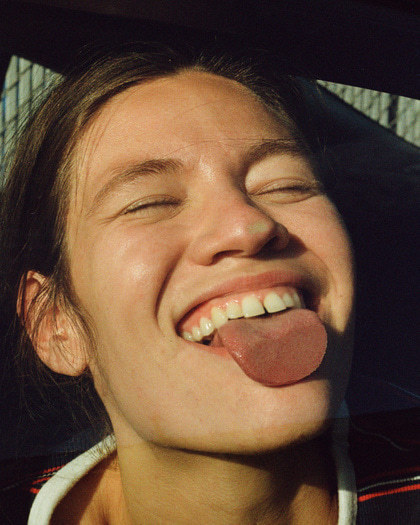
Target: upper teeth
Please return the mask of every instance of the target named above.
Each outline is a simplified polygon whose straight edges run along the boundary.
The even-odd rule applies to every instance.
[[[252,294],[244,297],[240,303],[233,300],[227,303],[226,308],[218,307],[211,308],[211,320],[207,317],[201,317],[199,321],[199,326],[193,326],[191,332],[185,331],[181,335],[185,340],[198,342],[210,335],[217,329],[224,325],[230,319],[237,319],[243,317],[248,318],[262,315],[266,312],[271,313],[279,312],[288,308],[300,308],[304,307],[301,299],[296,292],[289,293],[285,293],[281,296],[272,291],[267,294],[262,303],[259,298]]]

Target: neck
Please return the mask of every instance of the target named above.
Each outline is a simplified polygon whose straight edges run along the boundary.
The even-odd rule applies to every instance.
[[[118,459],[128,523],[139,525],[162,523],[186,524],[190,523],[223,524],[283,524],[294,525],[310,523],[324,525],[337,523],[338,506],[335,475],[328,438],[323,437],[273,453],[254,456],[215,455],[163,448],[143,441],[134,446],[118,448]]]

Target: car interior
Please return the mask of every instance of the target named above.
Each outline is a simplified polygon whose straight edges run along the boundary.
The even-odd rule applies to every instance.
[[[63,74],[91,48],[100,50],[129,41],[175,44],[189,50],[224,50],[235,55],[252,48],[265,50],[270,67],[281,67],[285,73],[298,76],[305,90],[308,105],[312,108],[313,125],[319,130],[327,167],[335,175],[334,199],[349,231],[355,250],[357,273],[356,340],[353,368],[347,398],[348,409],[355,417],[398,411],[412,414],[413,423],[419,428],[420,380],[419,278],[420,160],[419,148],[364,115],[313,81],[321,80],[361,87],[417,99],[420,94],[420,14],[414,2],[345,0],[314,0],[309,3],[302,0],[277,0],[209,2],[205,0],[151,1],[39,0],[15,2],[0,1],[0,73],[3,82],[11,56],[16,55]],[[22,393],[16,373],[7,361],[10,352],[0,349],[0,463],[8,464],[13,457],[32,458],[55,451],[70,453],[90,446],[97,441],[87,417],[68,408],[66,387],[49,386],[46,396],[55,400],[54,407],[47,406],[32,386],[25,387]],[[86,430],[72,436],[72,422],[76,416],[84,422]],[[22,411],[22,394],[30,407]]]

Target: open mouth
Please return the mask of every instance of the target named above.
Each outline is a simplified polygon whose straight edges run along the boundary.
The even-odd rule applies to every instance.
[[[311,375],[320,365],[325,355],[327,344],[327,333],[317,313],[306,307],[302,292],[290,286],[278,286],[273,288],[233,294],[223,297],[214,298],[199,305],[185,316],[178,325],[179,333],[185,340],[207,346],[211,352],[229,354],[248,377],[266,386],[281,386],[293,384]]]
[[[292,309],[306,308],[302,293],[293,288],[283,286],[272,289],[237,294],[233,296],[211,300],[206,305],[198,307],[184,317],[178,325],[178,332],[185,340],[211,346],[219,328],[232,320],[243,318],[266,317]]]

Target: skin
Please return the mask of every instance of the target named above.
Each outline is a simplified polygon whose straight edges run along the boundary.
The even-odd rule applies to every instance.
[[[111,100],[94,118],[77,145],[75,182],[68,220],[67,238],[72,279],[76,293],[95,330],[96,353],[86,355],[80,336],[66,328],[65,313],[61,327],[72,369],[55,357],[53,350],[39,350],[45,362],[62,373],[77,373],[88,366],[113,424],[118,446],[118,483],[124,494],[124,522],[141,523],[299,523],[334,523],[336,516],[335,482],[324,441],[315,437],[323,432],[342,399],[350,365],[352,342],[353,276],[351,245],[334,206],[318,187],[310,165],[303,156],[280,151],[248,163],[249,149],[265,140],[290,139],[289,133],[248,90],[233,81],[200,72],[186,72],[131,88]],[[300,273],[317,289],[317,311],[329,334],[328,352],[319,370],[306,381],[278,388],[269,388],[248,378],[231,358],[214,354],[177,336],[176,325],[200,295],[233,278],[258,275],[275,270]],[[110,186],[108,182],[129,165],[153,159],[174,159],[175,165]]]

